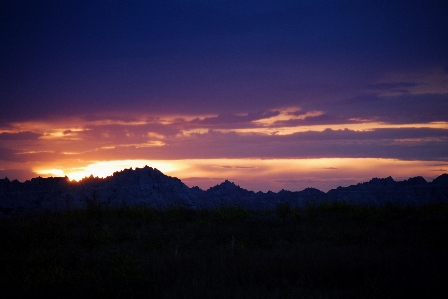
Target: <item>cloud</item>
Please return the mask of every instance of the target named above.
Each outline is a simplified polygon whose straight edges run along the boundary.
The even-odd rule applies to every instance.
[[[435,140],[439,139],[441,140],[448,139],[448,129],[416,128],[397,128],[375,129],[367,131],[356,131],[347,129],[341,130],[333,130],[329,128],[321,132],[312,131],[295,133],[292,138],[305,141],[327,141],[331,140],[340,141],[346,141],[351,140],[356,141],[373,140],[371,141],[412,139],[421,140],[430,139]]]
[[[446,163],[440,163],[436,164],[432,164],[428,166],[434,167],[447,166],[448,166],[448,164]]]
[[[291,127],[296,126],[302,126],[323,125],[327,125],[348,124],[352,124],[361,123],[362,121],[352,118],[341,116],[336,115],[329,113],[323,113],[319,115],[312,115],[305,118],[299,119],[289,119],[275,122],[273,125],[278,126],[287,126]]]
[[[23,132],[11,133],[6,132],[0,133],[0,141],[3,140],[35,140],[42,136],[42,134],[29,131],[27,131]]]
[[[37,175],[34,171],[26,169],[0,169],[0,179],[2,179],[6,177],[8,177],[8,179],[12,181],[12,180],[16,179],[22,182],[23,182],[32,178],[36,177]]]
[[[403,79],[390,84],[383,78],[394,72],[406,73],[434,66],[446,67],[447,55],[446,6],[438,1],[404,3],[398,2],[371,1],[367,3],[320,1],[276,1],[224,2],[220,4],[188,1],[169,1],[163,4],[150,1],[127,5],[116,3],[59,7],[47,4],[40,5],[20,6],[7,12],[1,54],[4,77],[0,87],[0,123],[4,124],[24,120],[73,115],[95,118],[96,113],[108,112],[119,116],[123,113],[197,113],[234,114],[258,109],[265,110],[278,106],[295,105],[312,102],[320,106],[316,110],[328,110],[320,104],[346,97],[356,97],[367,85],[375,90],[396,89],[402,92],[424,81]],[[34,25],[37,20],[42,20],[38,31]]]
[[[393,128],[385,128],[384,124],[376,123],[369,124],[366,120],[350,119],[350,115],[338,116],[339,111],[333,111],[329,115],[298,108],[288,108],[253,112],[242,114],[222,114],[215,117],[188,118],[184,116],[135,118],[127,122],[106,118],[97,117],[89,121],[84,120],[76,126],[73,122],[64,127],[61,122],[29,124],[37,128],[42,128],[42,132],[29,134],[33,130],[23,130],[21,135],[3,134],[3,155],[12,161],[47,162],[59,160],[70,161],[78,160],[95,161],[121,159],[144,159],[148,157],[156,159],[218,158],[261,158],[266,157],[277,158],[297,157],[301,158],[328,157],[376,157],[406,159],[447,159],[443,149],[447,146],[448,129],[425,128],[423,124],[419,124],[420,128],[404,127],[400,125]],[[34,138],[21,140],[18,136]],[[22,128],[26,128],[26,124],[17,124]],[[375,97],[380,101],[385,100],[381,97]],[[351,129],[332,129],[350,127]],[[280,133],[274,134],[277,129]]]
[[[37,146],[34,151],[21,151],[4,148],[0,149],[2,156],[11,161],[31,162],[80,161],[108,161],[126,158],[131,159],[187,159],[238,158],[282,158],[355,157],[362,158],[371,157],[416,160],[434,160],[447,161],[446,149],[448,145],[448,130],[420,128],[420,129],[407,128],[403,129],[379,129],[371,131],[336,130],[327,129],[321,132],[315,131],[302,132],[286,135],[242,134],[231,132],[226,133],[214,131],[173,137],[165,137],[161,143],[157,144],[139,136],[126,137],[121,133],[113,136],[101,137],[99,132],[84,138],[81,144],[78,140],[54,141],[47,141]],[[225,168],[230,165],[220,165]]]
[[[197,118],[189,122],[189,124],[194,125],[210,125],[214,126],[216,125],[239,124],[248,124],[254,121],[269,118],[280,115],[280,111],[257,111],[259,112],[254,112],[241,115],[233,114],[232,113],[220,114],[215,117],[208,117],[201,119]]]
[[[130,115],[122,114],[121,115],[116,112],[112,112],[111,116],[110,113],[106,114],[102,113],[98,114],[90,114],[82,115],[81,118],[87,122],[94,122],[99,121],[97,122],[115,123],[119,123],[130,124],[141,121],[138,117]]]
[[[448,93],[442,94],[410,94],[387,96],[380,96],[372,94],[358,96],[335,103],[329,103],[326,109],[336,115],[346,118],[357,118],[361,117],[367,119],[373,119],[377,121],[395,124],[404,124],[433,122],[448,121],[448,114],[444,111],[448,111]]]
[[[446,149],[448,145],[448,130],[424,129],[383,129],[366,132],[345,130],[338,131],[328,130],[322,132],[305,132],[282,136],[253,134],[254,135],[243,135],[232,132],[226,133],[211,131],[207,133],[197,134],[166,140],[166,146],[141,149],[134,149],[131,153],[130,149],[117,148],[104,151],[96,151],[89,154],[89,159],[110,158],[122,155],[131,155],[135,157],[152,157],[156,159],[244,158],[283,158],[287,157],[304,158],[327,157],[370,157],[427,160],[447,160]]]
[[[15,150],[5,147],[0,147],[0,161],[16,161]]]
[[[411,82],[396,82],[388,83],[390,82],[386,82],[382,83],[372,84],[366,86],[367,88],[375,90],[380,90],[399,89],[413,87],[420,85],[419,83]]]
[[[220,168],[229,169],[255,169],[258,167],[252,166],[238,166],[222,165],[211,165],[210,167]]]

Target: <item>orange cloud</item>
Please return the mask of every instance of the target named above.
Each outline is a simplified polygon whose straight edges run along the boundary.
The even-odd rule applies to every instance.
[[[28,176],[31,170],[38,176],[58,176],[65,175],[77,180],[91,175],[103,177],[125,168],[149,166],[158,168],[167,174],[179,177],[189,184],[196,184],[206,188],[225,179],[234,180],[249,189],[260,190],[298,189],[313,185],[322,189],[334,188],[339,182],[354,183],[369,179],[373,176],[381,177],[391,175],[397,178],[405,178],[415,175],[433,177],[446,167],[431,168],[426,161],[441,162],[446,161],[446,147],[448,143],[448,122],[438,122],[399,124],[371,121],[367,119],[347,119],[347,123],[327,124],[319,123],[321,111],[303,111],[296,107],[286,108],[255,113],[203,116],[142,116],[124,119],[76,118],[16,123],[10,128],[1,130],[0,147],[2,171],[22,169]]]

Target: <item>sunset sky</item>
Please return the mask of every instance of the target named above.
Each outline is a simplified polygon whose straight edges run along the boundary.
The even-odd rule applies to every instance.
[[[448,1],[321,0],[233,1],[210,0],[144,1],[14,1],[0,2],[0,177],[24,181],[37,176],[66,176],[77,180],[90,175],[104,177],[124,168],[152,166],[171,176],[176,176],[190,187],[195,185],[206,189],[227,179],[247,189],[258,191],[300,190],[312,186],[323,191],[389,175],[398,180],[420,175],[430,180],[448,171]]]

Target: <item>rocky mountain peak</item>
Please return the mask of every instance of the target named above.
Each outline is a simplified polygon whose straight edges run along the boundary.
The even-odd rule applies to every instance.
[[[404,185],[408,185],[412,186],[415,185],[426,184],[427,182],[423,177],[419,176],[411,178],[410,178],[401,182],[398,182]]]
[[[448,185],[448,174],[443,174],[433,180],[432,182],[433,184]]]
[[[34,178],[23,183],[16,180],[0,179],[0,215],[6,215],[23,211],[62,210],[86,206],[92,203],[104,206],[128,206],[143,205],[158,208],[165,208],[171,206],[179,206],[191,208],[211,208],[223,205],[237,205],[248,208],[255,209],[275,208],[276,205],[285,203],[295,206],[304,206],[311,203],[320,203],[326,201],[343,201],[351,203],[375,205],[390,203],[405,205],[418,205],[434,202],[448,202],[448,174],[443,174],[429,183],[422,177],[416,177],[396,182],[391,177],[383,178],[374,178],[367,182],[345,187],[339,187],[326,193],[314,188],[307,188],[301,191],[292,191],[282,190],[277,193],[270,191],[266,193],[249,191],[228,180],[205,191],[197,187],[189,188],[177,178],[165,175],[156,168],[146,166],[142,168],[121,170],[106,178],[91,177],[85,178],[79,182],[70,182],[67,177]]]
[[[229,181],[230,180],[225,180],[224,182],[208,189],[207,191],[234,191],[243,190],[242,188],[234,183]]]
[[[364,186],[364,184],[377,185],[385,186],[388,185],[395,183],[394,179],[390,176],[386,177],[388,178],[375,178],[371,179],[368,183],[362,183]]]

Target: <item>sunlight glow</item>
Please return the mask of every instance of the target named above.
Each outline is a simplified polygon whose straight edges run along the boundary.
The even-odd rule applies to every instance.
[[[202,188],[206,189],[227,179],[239,184],[244,188],[257,191],[277,191],[284,189],[295,191],[302,190],[307,187],[314,187],[324,191],[337,187],[344,181],[347,185],[367,181],[374,177],[381,178],[391,176],[396,180],[402,180],[414,176],[421,175],[428,179],[432,179],[448,170],[448,163],[443,163],[432,161],[408,161],[392,159],[360,158],[320,158],[318,159],[201,159],[179,160],[123,160],[96,162],[80,167],[44,169],[38,169],[34,171],[40,175],[55,176],[68,176],[70,180],[80,180],[91,175],[104,178],[111,175],[115,172],[130,168],[142,168],[146,165],[157,169],[167,175],[178,177],[191,187],[197,185]]]
[[[70,180],[74,180],[78,181],[82,179],[91,175],[95,177],[106,178],[104,177],[111,176],[115,172],[134,167],[143,167],[146,165],[157,169],[166,174],[169,174],[175,170],[179,170],[179,166],[174,163],[170,163],[169,161],[162,161],[140,160],[118,160],[116,161],[110,161],[98,162],[82,167],[72,169],[68,169],[60,170],[63,174],[68,176]]]
[[[253,121],[231,123],[215,124],[207,126],[206,122],[195,121],[219,115],[183,116],[147,116],[113,118],[90,118],[50,119],[44,122],[37,121],[16,123],[1,132],[10,133],[33,132],[37,134],[6,135],[2,142],[3,147],[13,149],[10,154],[15,160],[10,162],[6,168],[3,160],[2,168],[8,169],[26,169],[22,176],[30,179],[32,173],[43,176],[67,176],[74,181],[91,176],[106,177],[124,169],[148,166],[156,168],[168,175],[178,177],[190,186],[197,185],[205,189],[226,179],[232,180],[250,190],[277,191],[282,189],[301,190],[306,187],[315,187],[324,191],[342,184],[358,183],[376,177],[386,177],[390,175],[395,179],[406,179],[419,174],[430,180],[448,170],[448,164],[442,161],[408,161],[388,159],[362,158],[323,158],[317,159],[289,158],[274,158],[270,159],[252,158],[167,160],[171,157],[201,157],[193,151],[209,145],[207,142],[218,142],[211,148],[219,148],[219,142],[223,142],[221,135],[212,133],[232,133],[225,137],[230,139],[237,135],[289,135],[300,132],[334,130],[371,131],[377,129],[425,128],[448,130],[448,122],[439,122],[404,124],[392,124],[357,118],[351,120],[359,123],[337,124],[299,125],[303,119],[305,124],[313,124],[305,120],[324,114],[320,111],[301,111],[301,107],[288,107],[270,111],[280,111],[278,115]],[[432,146],[431,142],[440,142],[440,146],[445,146],[446,138],[444,134],[414,137],[406,135],[401,138],[387,140],[387,145],[401,146],[405,149],[420,143],[424,146]],[[241,149],[237,156],[245,156],[251,154],[254,147],[248,146]],[[343,139],[330,142],[328,144],[344,143]],[[227,152],[213,154],[224,158]],[[237,115],[248,116],[247,112]],[[326,152],[332,154],[331,148]]]
[[[37,173],[43,176],[55,176],[60,177],[64,176],[64,171],[62,169],[58,169],[52,168],[54,169],[43,169],[38,171]]]

